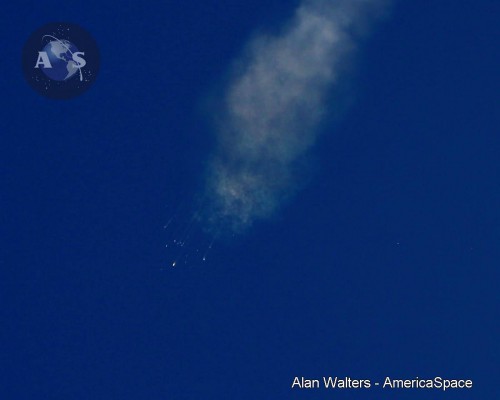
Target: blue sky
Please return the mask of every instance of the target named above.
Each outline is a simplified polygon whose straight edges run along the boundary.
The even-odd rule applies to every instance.
[[[216,240],[206,263],[194,261],[171,269],[174,252],[165,247],[173,237],[163,226],[174,213],[179,227],[189,222],[217,144],[217,105],[227,87],[232,66],[256,32],[276,32],[292,15],[299,2],[282,0],[242,2],[210,1],[117,3],[106,1],[32,3],[21,1],[5,4],[1,19],[3,67],[0,149],[0,296],[1,302],[0,399],[248,399],[331,398],[329,391],[290,391],[293,377],[347,376],[381,381],[386,376],[405,378],[437,376],[474,379],[473,390],[431,395],[459,399],[498,398],[495,382],[498,355],[498,279],[500,224],[498,77],[498,1],[394,2],[389,16],[377,22],[361,41],[342,81],[342,93],[326,102],[327,114],[316,131],[321,133],[307,157],[307,170],[296,193],[274,212],[231,240]],[[81,24],[95,37],[102,55],[99,79],[88,92],[67,102],[42,98],[25,83],[20,64],[21,49],[31,32],[45,23],[60,20]],[[337,398],[429,399],[429,392],[379,392],[340,391]],[[191,247],[208,246],[199,227]]]

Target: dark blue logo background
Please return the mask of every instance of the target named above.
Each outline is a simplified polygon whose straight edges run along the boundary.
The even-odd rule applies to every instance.
[[[89,33],[79,26],[74,24],[58,22],[59,23],[50,23],[33,32],[27,41],[23,50],[22,61],[24,74],[31,87],[46,97],[57,99],[65,99],[78,96],[90,87],[96,79],[99,68],[99,53],[96,43]]]

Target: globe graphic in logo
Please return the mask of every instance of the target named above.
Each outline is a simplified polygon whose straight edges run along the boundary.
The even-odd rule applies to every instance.
[[[23,48],[21,61],[24,75],[28,84],[41,95],[53,99],[68,99],[78,96],[83,93],[93,85],[99,72],[100,60],[100,54],[95,40],[85,29],[78,25],[65,22],[51,22],[40,27],[30,34]]]
[[[55,39],[46,44],[43,50],[47,55],[53,68],[43,68],[42,70],[45,75],[51,79],[58,81],[64,81],[70,78],[79,71],[79,64],[73,60],[73,54],[79,51],[74,44],[67,40]]]

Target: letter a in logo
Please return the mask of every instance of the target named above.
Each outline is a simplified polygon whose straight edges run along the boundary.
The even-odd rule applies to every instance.
[[[52,68],[52,66],[48,57],[47,53],[43,51],[38,51],[39,55],[36,63],[35,68],[41,68],[38,66],[42,65],[42,68]]]

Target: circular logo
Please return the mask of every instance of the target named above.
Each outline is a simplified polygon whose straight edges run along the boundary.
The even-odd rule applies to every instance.
[[[95,42],[88,32],[78,25],[59,22],[46,24],[31,34],[23,49],[22,60],[24,75],[31,87],[44,96],[56,99],[68,99],[79,95],[89,88],[96,79],[99,68],[99,52]]]

